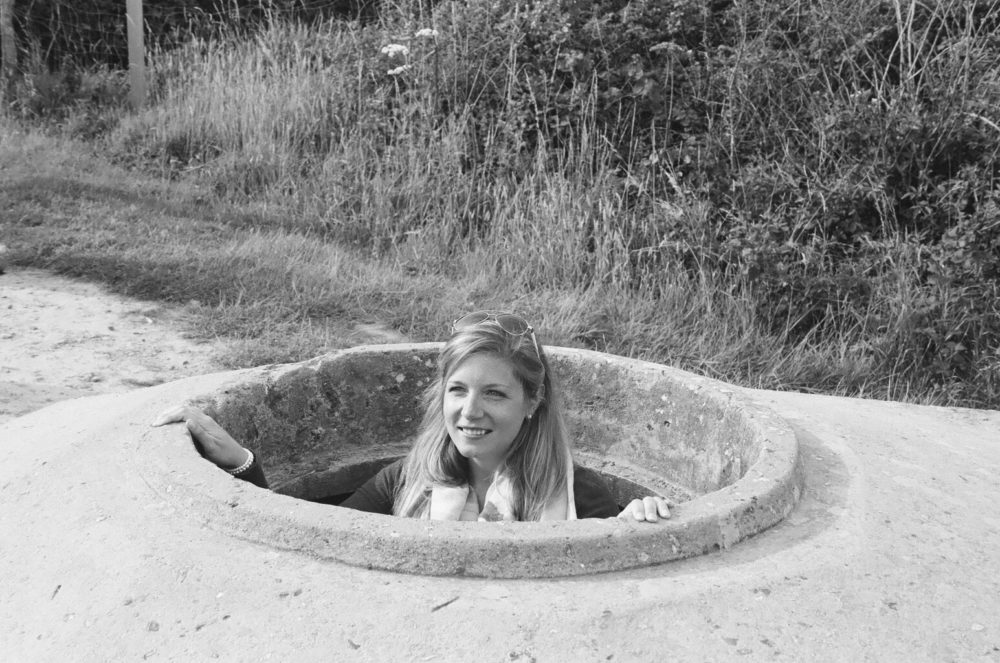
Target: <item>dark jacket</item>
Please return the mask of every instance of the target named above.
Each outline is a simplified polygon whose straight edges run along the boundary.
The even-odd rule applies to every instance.
[[[391,515],[395,492],[400,481],[404,459],[400,459],[385,467],[342,502],[340,506],[366,512]],[[578,518],[604,518],[617,516],[619,512],[618,506],[601,477],[593,471],[575,464],[574,469],[574,500]],[[236,476],[263,488],[269,487],[261,465],[256,457],[251,467]]]

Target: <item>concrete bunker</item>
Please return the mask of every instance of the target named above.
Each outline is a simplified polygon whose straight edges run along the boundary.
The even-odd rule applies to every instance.
[[[671,519],[657,524],[630,523],[613,519],[551,523],[467,523],[433,522],[369,514],[330,506],[407,450],[420,422],[422,392],[434,375],[439,343],[357,347],[301,363],[248,370],[219,393],[191,395],[227,429],[262,457],[273,493],[230,479],[188,450],[168,445],[168,460],[142,469],[148,483],[217,530],[262,544],[365,567],[420,574],[519,578],[566,576],[646,566],[726,548],[773,525],[790,512],[801,494],[801,477],[796,436],[781,418],[724,384],[661,365],[581,350],[551,347],[548,354],[563,391],[563,404],[578,463],[602,473],[621,505],[638,496],[659,493],[676,503]]]

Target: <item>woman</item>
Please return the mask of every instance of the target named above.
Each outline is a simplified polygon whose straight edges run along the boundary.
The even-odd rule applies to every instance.
[[[484,311],[467,314],[454,323],[452,333],[438,358],[438,376],[425,393],[426,409],[416,442],[406,457],[384,468],[340,505],[360,510],[409,517],[443,520],[561,520],[594,517],[619,517],[652,522],[669,516],[668,504],[661,496],[633,500],[621,513],[606,486],[596,473],[573,464],[559,407],[558,394],[545,356],[529,323],[514,314]],[[154,425],[183,421],[205,457],[237,477],[266,488],[263,470],[250,451],[243,448],[208,416],[194,408],[183,406],[164,412]]]

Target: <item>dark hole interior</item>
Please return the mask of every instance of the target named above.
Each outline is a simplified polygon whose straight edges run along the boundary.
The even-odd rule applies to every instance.
[[[348,492],[346,493],[339,493],[331,495],[319,497],[309,500],[318,503],[330,505],[340,505],[345,500],[355,493],[351,492]]]

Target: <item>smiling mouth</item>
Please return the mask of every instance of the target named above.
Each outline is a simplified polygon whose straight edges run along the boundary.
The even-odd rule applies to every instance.
[[[486,435],[492,431],[488,429],[473,427],[461,427],[460,425],[459,429],[466,437],[473,438],[477,438],[482,437]]]

